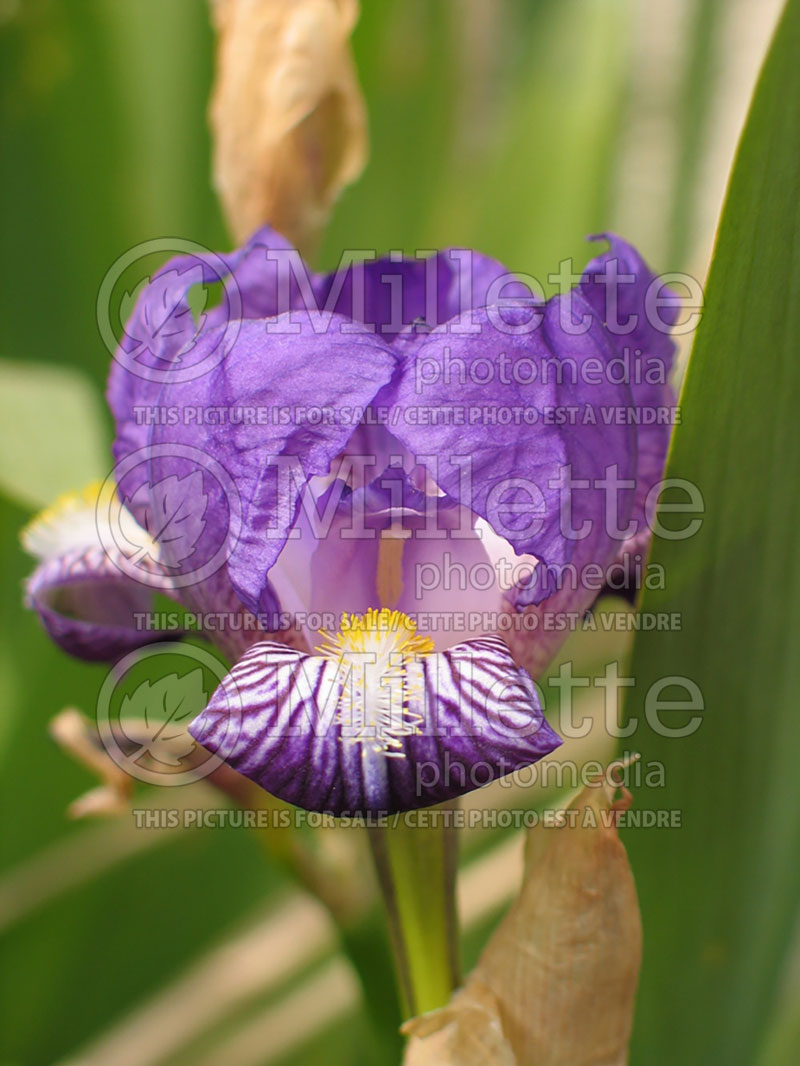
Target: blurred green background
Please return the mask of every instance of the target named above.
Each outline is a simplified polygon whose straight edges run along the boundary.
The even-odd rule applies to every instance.
[[[110,360],[96,329],[95,302],[102,276],[123,250],[152,237],[183,236],[217,249],[230,246],[211,186],[206,106],[212,76],[213,42],[206,6],[199,0],[0,0],[0,240],[0,358],[67,368],[59,378],[33,377],[23,368],[4,369],[0,405],[0,531],[4,572],[0,653],[0,784],[3,812],[0,894],[2,948],[0,1066],[43,1066],[68,1062],[107,1066],[368,1062],[369,1044],[352,979],[325,932],[280,980],[271,982],[262,958],[273,949],[271,914],[294,920],[299,940],[308,923],[292,887],[247,833],[212,831],[137,834],[127,822],[69,823],[64,809],[92,783],[47,737],[47,722],[65,704],[92,712],[105,669],[71,661],[46,640],[34,616],[21,609],[21,582],[31,565],[17,544],[18,529],[53,492],[81,487],[111,435],[100,397]],[[328,231],[320,265],[334,266],[343,247],[414,250],[451,244],[472,245],[543,281],[563,257],[588,258],[586,234],[618,228],[659,268],[705,275],[717,213],[739,129],[779,6],[776,2],[683,0],[666,5],[634,0],[381,0],[365,4],[353,44],[370,115],[371,161],[362,179],[344,194]],[[494,862],[513,891],[514,847],[499,831],[466,852],[465,862]],[[508,895],[476,903],[464,948],[468,964]]]

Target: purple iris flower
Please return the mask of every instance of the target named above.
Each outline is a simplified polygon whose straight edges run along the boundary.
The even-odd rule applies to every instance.
[[[132,624],[156,591],[172,596],[208,622],[206,632],[235,664],[190,729],[195,739],[270,792],[301,807],[335,813],[403,810],[443,801],[538,760],[561,743],[543,716],[535,682],[569,629],[556,620],[585,611],[596,595],[600,575],[646,534],[645,501],[661,475],[669,433],[672,300],[634,249],[614,235],[570,290],[543,301],[493,259],[453,248],[424,260],[395,258],[351,264],[330,275],[312,274],[275,231],[264,229],[229,256],[180,257],[167,264],[141,294],[110,372],[108,398],[116,423],[114,479],[100,493],[93,536],[74,500],[71,532],[51,516],[35,525],[27,538],[42,559],[27,592],[53,638],[74,655],[111,660],[160,634]],[[221,303],[193,317],[190,292],[220,281]]]

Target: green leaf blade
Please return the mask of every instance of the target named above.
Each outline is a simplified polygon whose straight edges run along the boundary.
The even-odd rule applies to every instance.
[[[645,694],[660,677],[682,675],[699,685],[706,707],[701,727],[690,738],[663,738],[641,724],[636,737],[645,759],[662,759],[666,768],[666,789],[636,797],[640,806],[681,810],[682,828],[627,835],[645,921],[645,953],[632,1062],[649,1066],[716,1062],[737,1066],[753,1063],[770,1013],[777,978],[800,897],[800,816],[796,780],[800,751],[800,568],[796,554],[800,535],[800,213],[797,194],[800,176],[800,1],[789,0],[759,83],[736,160],[708,284],[707,302],[681,400],[682,421],[674,436],[667,475],[693,481],[705,496],[705,517],[700,531],[688,541],[657,540],[651,559],[666,568],[667,589],[645,592],[642,610],[681,612],[681,630],[637,635],[631,672],[637,684],[627,710],[642,719]]]

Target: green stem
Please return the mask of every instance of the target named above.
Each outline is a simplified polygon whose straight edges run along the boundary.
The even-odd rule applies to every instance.
[[[444,817],[428,825],[409,825],[402,819],[383,827],[370,828],[369,836],[373,857],[386,909],[404,1015],[408,1018],[442,1006],[448,1002],[458,979],[457,923],[455,909],[456,836],[453,828],[445,825]]]

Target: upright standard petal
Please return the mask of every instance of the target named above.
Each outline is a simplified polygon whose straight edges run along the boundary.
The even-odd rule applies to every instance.
[[[428,257],[418,258],[384,258],[351,264],[327,275],[318,275],[314,281],[314,292],[318,308],[346,316],[355,322],[363,323],[381,336],[393,338],[412,325],[426,331],[450,321],[451,331],[462,318],[462,328],[471,326],[471,312],[501,298],[530,302],[531,292],[499,261],[466,248],[448,248]]]
[[[225,329],[213,335],[219,362],[224,358],[238,331],[237,323],[243,318],[270,317],[288,308],[280,307],[277,274],[268,270],[267,251],[291,251],[291,245],[277,232],[266,226],[256,231],[249,241],[231,253],[216,253],[197,247],[198,251],[174,256],[156,272],[141,292],[129,317],[110,369],[106,396],[117,426],[113,450],[116,462],[146,444],[152,420],[145,409],[167,401],[163,386],[193,375],[202,376],[209,361],[209,346],[198,344],[203,334],[220,326]],[[219,303],[195,319],[189,301],[190,290],[198,286],[208,286],[222,283]],[[288,306],[300,306],[301,297],[296,287],[290,293]]]
[[[637,434],[638,453],[634,518],[640,526],[639,533],[647,535],[645,501],[648,493],[662,476],[671,430],[670,414],[675,404],[675,396],[669,381],[676,348],[669,331],[678,319],[681,299],[660,281],[635,248],[613,233],[603,233],[591,239],[609,241],[609,250],[595,257],[587,264],[580,283],[581,291],[603,324],[620,363],[629,380],[634,403],[639,415]]]
[[[520,554],[532,554],[540,561],[534,581],[517,592],[520,607],[551,595],[564,568],[582,558],[607,566],[620,548],[606,518],[607,478],[619,480],[614,502],[620,523],[627,523],[632,504],[636,455],[635,428],[616,415],[632,408],[629,385],[610,381],[604,370],[612,354],[603,330],[578,292],[539,307],[535,328],[529,329],[531,310],[487,308],[475,314],[479,332],[460,336],[438,329],[410,350],[390,399],[402,413],[392,431],[430,473],[438,487],[482,518]],[[584,329],[577,328],[581,318],[589,319]]]
[[[376,393],[391,379],[398,360],[386,344],[373,336],[343,332],[343,319],[324,320],[318,315],[301,313],[290,321],[287,315],[266,322],[259,320],[244,321],[232,350],[221,365],[199,380],[169,386],[170,404],[176,415],[173,425],[154,425],[148,449],[150,460],[140,472],[140,483],[150,485],[150,507],[155,505],[155,489],[173,477],[179,490],[173,498],[173,507],[198,496],[199,484],[206,501],[202,529],[188,557],[174,560],[168,545],[164,547],[165,562],[183,564],[193,570],[209,567],[217,552],[226,558],[231,581],[242,602],[254,612],[275,608],[267,577],[284,544],[296,518],[301,490],[312,476],[327,474],[335,457],[342,451]],[[240,522],[231,530],[232,492],[241,503]],[[213,345],[213,335],[203,341]]]

